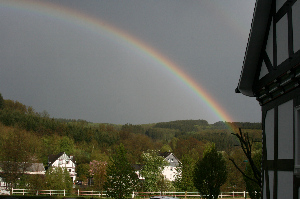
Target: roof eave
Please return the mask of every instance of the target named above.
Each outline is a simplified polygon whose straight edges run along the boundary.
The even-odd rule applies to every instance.
[[[271,10],[272,0],[257,0],[255,6],[249,37],[245,55],[241,74],[238,86],[237,91],[247,96],[254,97],[253,86],[260,56],[261,50],[263,46],[264,39],[267,28],[270,10]]]

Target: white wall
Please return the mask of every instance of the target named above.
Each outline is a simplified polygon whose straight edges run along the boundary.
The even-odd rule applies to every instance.
[[[163,171],[162,173],[166,179],[168,179],[170,181],[174,181],[175,179],[175,177],[177,173],[176,167],[170,166],[165,166]]]
[[[293,159],[293,147],[294,143],[293,138],[293,101],[291,100],[279,106],[278,107],[278,155],[278,159]]]
[[[265,120],[265,131],[266,141],[267,155],[267,160],[274,160],[274,109],[272,109],[267,112]]]
[[[75,168],[75,163],[71,160],[70,159],[66,154],[64,154],[58,158],[52,165],[53,167],[57,167],[66,168],[73,180],[74,183],[76,177]]]
[[[270,28],[267,42],[266,49],[267,54],[273,66],[273,18],[271,24]]]
[[[293,26],[293,38],[294,52],[298,52],[296,51],[300,50],[300,2],[299,0],[293,5],[292,10]]]
[[[276,32],[277,38],[276,36],[277,44],[277,65],[279,65],[289,57],[288,50],[288,21],[287,14],[286,14],[277,22],[276,27]]]
[[[278,171],[278,185],[277,194],[278,192],[277,198],[280,199],[292,199],[293,197],[293,172],[283,171]]]
[[[281,8],[286,1],[287,0],[276,0],[276,12]]]

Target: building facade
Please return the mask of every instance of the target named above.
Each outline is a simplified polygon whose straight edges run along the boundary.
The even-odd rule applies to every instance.
[[[59,167],[67,169],[67,170],[69,173],[73,183],[75,182],[76,177],[75,166],[76,168],[75,162],[73,156],[69,156],[64,152],[62,152],[56,155],[49,155],[48,160],[48,166],[51,167]]]
[[[178,170],[175,169],[180,166],[180,161],[178,159],[173,153],[169,152],[163,152],[165,153],[160,153],[161,156],[165,158],[164,159],[167,163],[168,161],[168,165],[164,167],[163,171],[162,172],[162,176],[163,174],[164,178],[170,181],[174,181],[177,174],[178,174]]]
[[[266,199],[295,198],[300,198],[300,85],[300,0],[257,0],[255,7],[252,24],[240,79],[236,92],[252,97],[256,98],[262,108],[263,140],[262,183],[262,198]]]

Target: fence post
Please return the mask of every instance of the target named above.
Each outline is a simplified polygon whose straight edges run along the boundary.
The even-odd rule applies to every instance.
[[[12,196],[14,193],[13,188],[11,190],[12,192]]]
[[[65,195],[65,188],[64,190],[64,197]]]
[[[185,199],[187,196],[187,191],[185,191]]]
[[[79,195],[79,188],[78,190],[78,197]]]
[[[246,198],[246,191],[244,191],[244,198]]]
[[[224,198],[222,196],[222,191],[220,196],[222,197],[220,198]]]
[[[233,190],[233,199],[235,197],[234,192]]]

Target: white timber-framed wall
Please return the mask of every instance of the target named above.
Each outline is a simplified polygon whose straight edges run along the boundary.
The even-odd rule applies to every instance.
[[[47,158],[52,160],[48,160],[49,162],[49,167],[58,168],[58,167],[65,168],[69,173],[73,183],[75,182],[76,176],[76,169],[75,171],[76,165],[74,159],[73,161],[73,156],[70,156],[70,157],[64,152],[61,153],[55,156],[52,157],[54,158]]]
[[[253,20],[247,47],[240,81],[236,92],[252,97],[256,97],[262,109],[263,145],[262,174],[262,199],[279,199],[283,198],[300,199],[300,85],[300,0],[257,0],[254,12]]]

